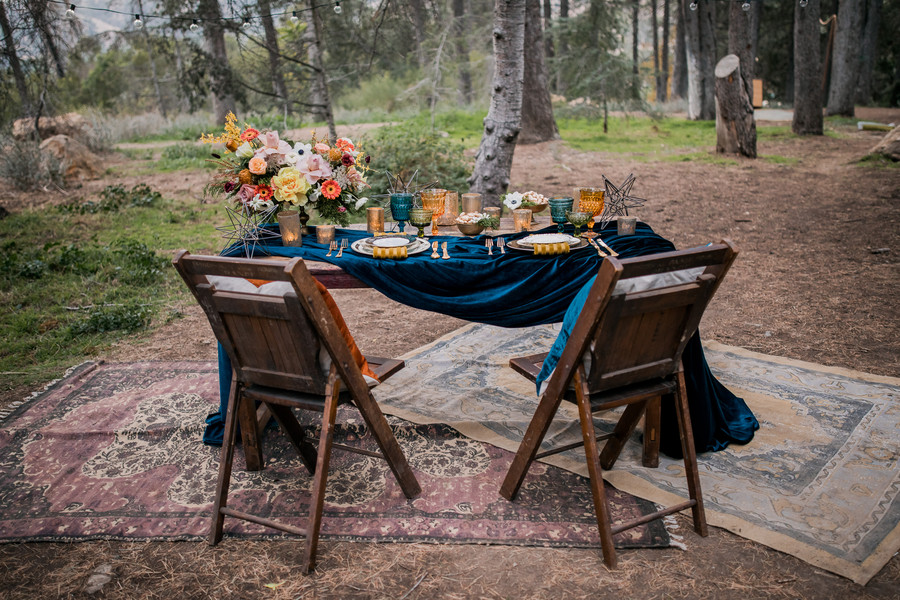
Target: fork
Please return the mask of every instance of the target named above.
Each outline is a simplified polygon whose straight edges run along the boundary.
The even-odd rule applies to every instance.
[[[337,258],[342,257],[343,250],[348,247],[348,242],[346,238],[342,238],[340,242],[340,246],[338,252],[336,256]]]
[[[488,255],[491,256],[493,255],[492,248],[492,241],[494,241],[490,238],[485,239],[485,245],[488,251]]]
[[[330,257],[331,256],[333,251],[337,249],[337,244],[336,240],[332,240],[330,243],[329,250],[327,254],[326,253],[326,257]]]
[[[496,240],[496,244],[497,246],[500,250],[501,254],[505,254],[505,238],[499,236]]]

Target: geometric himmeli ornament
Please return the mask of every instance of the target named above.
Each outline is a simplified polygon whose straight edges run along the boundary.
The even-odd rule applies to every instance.
[[[646,200],[641,198],[630,196],[632,187],[635,181],[635,176],[631,173],[620,186],[616,186],[604,176],[605,196],[605,203],[606,207],[604,214],[607,222],[616,216],[628,216],[628,209],[642,206]]]
[[[223,251],[237,244],[242,245],[245,258],[251,258],[254,254],[256,248],[263,240],[280,238],[280,233],[271,228],[264,227],[264,224],[269,223],[278,209],[277,204],[261,212],[257,212],[242,203],[238,211],[226,206],[226,214],[230,222],[228,225],[216,228],[227,241]]]

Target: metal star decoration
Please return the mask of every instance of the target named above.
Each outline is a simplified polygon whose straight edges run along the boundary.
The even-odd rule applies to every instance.
[[[277,204],[260,212],[254,211],[245,205],[241,205],[240,209],[236,210],[226,206],[226,215],[229,220],[229,224],[215,229],[223,233],[222,237],[228,241],[222,251],[223,255],[230,249],[236,246],[242,247],[244,256],[248,258],[253,256],[257,247],[266,240],[280,238],[280,232],[273,228],[265,227],[266,223],[270,222],[278,209]]]
[[[605,197],[606,210],[604,210],[604,216],[607,222],[616,216],[628,216],[628,209],[641,207],[647,200],[631,196],[631,190],[635,180],[635,176],[631,173],[620,186],[616,186],[608,179],[604,175]]]

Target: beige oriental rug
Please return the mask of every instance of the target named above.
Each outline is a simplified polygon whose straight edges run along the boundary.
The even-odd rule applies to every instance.
[[[706,360],[721,382],[746,401],[762,425],[752,443],[698,456],[708,522],[865,585],[900,548],[900,403],[900,380],[769,356],[705,341]],[[509,358],[548,350],[556,336],[554,325],[510,330],[473,323],[405,356],[408,367],[377,388],[377,397],[385,411],[416,423],[445,423],[471,438],[515,452],[538,401],[533,385],[506,366]],[[617,488],[660,504],[671,504],[676,497],[686,497],[681,461],[662,457],[658,470],[638,467],[641,448],[635,436],[607,478]],[[575,406],[564,403],[544,446],[554,446],[581,439]],[[546,458],[547,462],[587,477],[582,448]]]

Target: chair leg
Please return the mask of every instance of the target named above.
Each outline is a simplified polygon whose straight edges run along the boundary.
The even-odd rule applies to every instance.
[[[244,403],[236,381],[232,380],[228,409],[227,408],[224,436],[220,454],[220,462],[213,509],[213,515],[210,533],[208,541],[210,545],[215,545],[222,539],[224,519],[220,509],[226,507],[231,474],[237,425],[238,404]]]
[[[677,387],[675,395],[676,413],[678,422],[688,488],[690,497],[695,503],[692,509],[692,514],[695,531],[704,538],[708,533],[704,510],[695,450],[683,371],[679,371],[676,376],[677,382]]]
[[[241,429],[241,439],[245,457],[246,467],[247,471],[258,471],[264,468],[264,462],[260,440],[259,429],[256,410],[254,402],[245,401],[238,404],[238,417],[240,421]]]
[[[606,442],[600,455],[600,464],[604,470],[608,470],[612,469],[623,448],[633,432],[645,409],[646,404],[644,400],[627,405],[622,415],[616,424],[612,435]]]
[[[616,568],[616,554],[611,531],[610,514],[603,481],[589,397],[584,379],[584,366],[579,366],[574,379],[581,426],[593,500],[604,560],[607,566],[611,569]]]
[[[315,447],[308,442],[298,421],[291,409],[285,406],[273,404],[267,404],[272,415],[297,451],[300,457],[310,474],[314,474],[316,469],[317,457],[317,453]]]
[[[337,377],[335,369],[332,365],[328,386],[326,390],[326,402],[324,410],[319,443],[317,461],[310,502],[310,511],[306,533],[304,552],[302,560],[302,574],[307,574],[315,568],[317,547],[323,509],[325,492],[335,425],[340,389],[340,381]]]
[[[649,468],[658,468],[659,464],[659,452],[660,442],[659,438],[661,406],[661,397],[655,397],[647,401],[644,413],[644,424],[643,447],[642,466]]]

